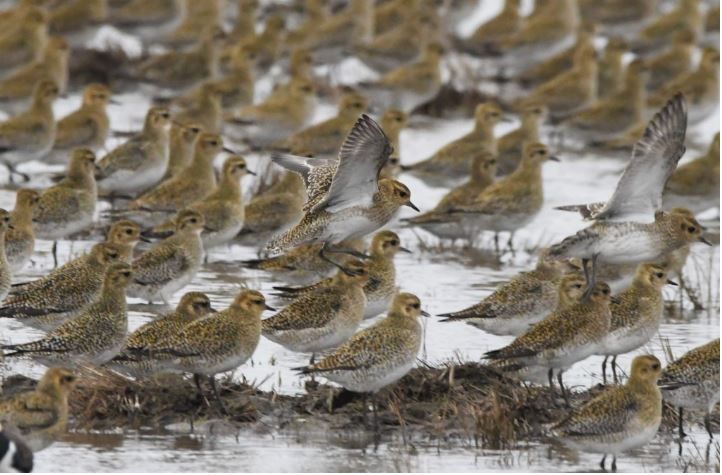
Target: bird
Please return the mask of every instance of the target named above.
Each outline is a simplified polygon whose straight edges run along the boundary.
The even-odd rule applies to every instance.
[[[355,258],[350,258],[344,265],[345,272],[339,272],[331,283],[301,295],[278,313],[262,321],[262,333],[265,338],[294,352],[311,353],[311,362],[314,362],[315,354],[339,346],[350,338],[358,328],[363,318],[367,301],[363,288],[369,279],[368,264]]]
[[[14,427],[4,427],[0,424],[0,472],[7,473],[15,472],[22,473],[32,473],[34,456],[32,451],[25,442]]]
[[[201,292],[189,292],[184,294],[173,312],[158,317],[136,329],[128,338],[122,350],[107,364],[114,369],[138,378],[152,375],[161,368],[161,363],[150,357],[137,358],[136,353],[152,345],[163,344],[174,337],[184,329],[187,325],[216,311],[212,306],[209,297]]]
[[[164,175],[168,164],[170,111],[164,107],[151,107],[146,114],[143,130],[112,150],[97,162],[98,171],[96,175],[99,191],[106,194],[134,194],[142,192],[154,186]]]
[[[459,311],[441,314],[442,322],[462,321],[493,335],[509,335],[518,336],[527,331],[532,326],[558,309],[567,308],[576,303],[583,292],[585,283],[568,263],[549,259],[547,251],[539,255],[536,267],[530,271],[521,272],[509,281],[499,286],[479,303]]]
[[[0,318],[12,318],[26,325],[46,331],[53,330],[67,320],[77,315],[84,308],[95,300],[102,288],[106,271],[110,265],[122,261],[122,246],[110,243],[100,243],[93,246],[89,253],[65,264],[38,280],[22,285],[5,300],[0,308]]]
[[[597,82],[598,68],[595,49],[590,46],[578,49],[575,53],[573,67],[536,87],[527,95],[513,104],[517,108],[521,108],[530,103],[545,105],[549,111],[549,116],[552,120],[557,121],[583,109],[588,106],[597,98]]]
[[[401,23],[390,30],[375,36],[367,43],[357,43],[354,47],[354,51],[357,57],[371,68],[381,73],[387,72],[404,64],[415,60],[422,54],[425,44],[433,40],[439,40],[438,31],[440,27],[438,13],[432,9],[412,11]]]
[[[130,265],[124,262],[110,264],[105,274],[102,290],[96,299],[80,311],[78,315],[64,322],[41,339],[27,343],[3,345],[4,357],[29,357],[46,366],[87,364],[100,365],[112,359],[121,349],[126,339],[128,328],[127,309],[125,291],[132,278],[132,270]]]
[[[369,247],[368,272],[368,281],[363,288],[367,300],[364,312],[364,319],[372,318],[387,310],[397,290],[396,283],[396,271],[394,263],[394,258],[398,252],[409,253],[413,252],[402,246],[399,236],[394,231],[384,230],[375,234]],[[334,277],[329,277],[310,285],[298,287],[273,286],[274,290],[280,291],[276,294],[283,298],[294,299],[301,295],[309,294],[319,288],[334,283]]]
[[[466,229],[467,235],[473,235],[474,230],[489,230],[495,232],[495,247],[498,252],[498,232],[505,231],[510,232],[508,247],[512,246],[514,232],[531,222],[541,209],[544,199],[543,184],[541,174],[542,165],[547,161],[559,161],[543,143],[527,143],[524,148],[524,154],[519,166],[513,173],[491,184],[480,192],[471,204],[454,206],[450,210],[449,220]]]
[[[240,184],[240,180],[247,174],[256,175],[248,169],[245,159],[239,156],[231,156],[224,161],[220,182],[216,190],[203,199],[186,207],[187,210],[194,210],[203,216],[205,223],[201,238],[205,250],[220,246],[229,242],[237,235],[243,226],[245,209]],[[153,228],[153,234],[173,232],[177,218],[174,218]]]
[[[552,433],[567,445],[578,450],[604,454],[599,466],[605,471],[605,461],[608,454],[613,456],[611,470],[617,472],[616,458],[618,454],[646,445],[653,439],[657,432],[662,420],[662,397],[657,384],[661,371],[661,365],[658,359],[652,355],[636,356],[632,363],[630,379],[623,385],[608,388],[579,408],[574,410],[561,421],[552,427]]]
[[[552,79],[556,76],[573,67],[574,63],[574,58],[579,50],[594,48],[593,40],[597,31],[596,24],[584,22],[577,31],[574,43],[568,48],[538,63],[533,63],[526,69],[520,72],[516,78],[524,87],[528,88],[533,87],[546,82]]]
[[[388,138],[393,150],[386,164],[382,169],[380,174],[380,178],[395,178],[401,173],[401,164],[400,133],[406,126],[408,122],[408,115],[399,109],[391,108],[385,110],[380,120],[380,124]]]
[[[152,84],[157,87],[182,92],[196,85],[207,78],[217,77],[219,70],[219,63],[220,49],[224,36],[221,29],[212,29],[191,50],[174,50],[162,54],[150,56],[135,67],[131,78],[144,82]]]
[[[678,167],[667,181],[663,195],[663,206],[668,209],[677,206],[685,206],[693,211],[700,212],[714,206],[719,207],[719,160],[720,154],[719,137],[719,131],[713,139],[706,153]]]
[[[373,394],[399,380],[413,368],[422,342],[423,330],[418,318],[420,316],[429,317],[428,313],[421,309],[421,302],[417,296],[403,291],[395,296],[388,313],[382,320],[356,334],[332,352],[316,363],[295,369],[302,374],[319,375],[342,386],[349,391]],[[374,415],[377,410],[374,402]]]
[[[186,14],[186,2],[182,0],[130,0],[117,8],[112,9],[109,15],[109,22],[118,28],[138,35],[146,41],[159,39],[177,27]]]
[[[378,35],[382,34],[401,23],[412,13],[418,11],[421,6],[420,0],[391,0],[374,6],[373,11],[373,34]]]
[[[303,6],[303,19],[292,29],[286,32],[284,43],[291,45],[305,44],[308,38],[313,34],[316,29],[329,15],[329,8],[323,0],[305,0]],[[239,26],[238,31],[241,32],[248,27]],[[241,22],[240,16],[236,21]]]
[[[487,21],[481,24],[467,37],[458,39],[457,43],[460,50],[475,55],[485,55],[488,51],[489,45],[497,42],[507,36],[517,33],[522,26],[523,22],[523,17],[520,11],[520,0],[505,0],[504,5],[499,14]]]
[[[271,14],[267,18],[264,24],[263,30],[259,33],[240,42],[236,48],[242,51],[252,51],[254,58],[254,69],[256,74],[261,75],[267,72],[270,67],[276,62],[280,53],[285,29],[285,21],[283,16],[278,14]]]
[[[50,151],[55,137],[56,127],[52,106],[59,93],[59,88],[53,81],[43,80],[36,84],[33,94],[32,103],[28,109],[0,123],[0,161],[10,170],[10,180],[13,181],[13,173],[18,173],[26,181],[30,180],[27,175],[15,171],[15,166],[23,162],[42,158]]]
[[[350,132],[341,148],[338,163],[315,165],[313,159],[279,154],[271,157],[275,162],[302,175],[306,184],[308,201],[304,207],[306,212],[299,223],[266,244],[266,251],[276,254],[297,245],[312,242],[324,242],[319,255],[327,258],[325,251],[340,241],[361,237],[381,227],[391,219],[401,206],[408,206],[418,211],[411,201],[411,193],[407,186],[395,180],[383,179],[377,182],[380,169],[384,166],[392,151],[389,141],[377,123],[367,116],[362,115]]]
[[[245,39],[254,37],[259,4],[257,0],[238,0],[237,5],[238,12],[232,28],[227,34],[226,41],[228,45],[236,45],[240,43]],[[305,10],[313,2],[308,2],[304,7]]]
[[[5,237],[8,231],[13,228],[11,213],[5,210],[0,208],[0,301],[4,300],[8,294],[12,283],[12,271],[9,263],[6,257],[5,246]]]
[[[247,242],[254,245],[259,242],[264,242],[274,234],[281,232],[299,221],[303,215],[303,206],[306,200],[306,195],[303,180],[298,174],[285,170],[270,188],[250,199],[244,210],[244,224],[237,238],[242,242]]]
[[[699,0],[680,0],[674,8],[662,14],[657,16],[650,21],[641,29],[632,42],[632,49],[635,53],[644,55],[657,50],[670,42],[676,32],[685,29],[692,31],[697,38],[700,35],[702,26],[702,15],[699,6]]]
[[[639,0],[635,2],[629,2],[625,0],[581,0],[578,2],[581,16],[602,25],[604,33],[615,34],[625,33],[634,34],[639,30],[641,25],[645,25],[649,20],[657,14],[658,0]]]
[[[691,350],[665,367],[660,378],[660,384],[667,386],[662,392],[663,399],[678,408],[678,432],[681,440],[685,435],[683,428],[683,409],[700,410],[705,411],[705,427],[711,440],[714,436],[711,427],[711,414],[715,406],[720,401],[720,369],[719,365],[720,357],[720,339],[718,338]]]
[[[219,373],[233,370],[244,364],[253,354],[259,342],[261,334],[261,315],[266,310],[275,310],[267,304],[264,296],[256,290],[244,289],[239,292],[227,309],[195,320],[170,337],[144,346],[141,352],[136,350],[140,358],[146,356],[157,357],[161,369],[193,373],[197,388],[202,397],[200,375],[207,376],[223,413],[228,415],[228,411],[219,395],[214,376]]]
[[[655,56],[649,57],[644,60],[650,76],[646,86],[648,91],[655,91],[661,86],[678,76],[689,72],[692,68],[692,58],[695,48],[695,33],[687,29],[676,31],[673,37],[671,45],[665,50]]]
[[[57,184],[46,189],[41,192],[33,212],[33,223],[36,236],[41,239],[53,240],[53,257],[57,267],[57,240],[68,236],[88,228],[92,223],[96,207],[97,197],[95,154],[89,149],[80,148],[73,150],[67,169],[66,176]]]
[[[174,293],[187,285],[193,278],[199,270],[205,255],[200,235],[204,228],[205,222],[203,215],[193,210],[182,210],[175,219],[176,228],[173,235],[156,244],[133,261],[133,278],[127,289],[128,296],[144,299],[151,302],[159,298],[166,304]]]
[[[39,81],[46,80],[51,81],[58,85],[60,93],[64,93],[66,88],[68,76],[68,62],[70,51],[68,43],[62,37],[53,37],[49,41],[42,58],[21,67],[14,71],[9,75],[0,80],[0,108],[15,112],[27,108],[32,98],[35,86]]]
[[[433,41],[427,44],[418,60],[400,66],[387,72],[376,81],[359,83],[358,87],[363,95],[369,98],[372,106],[380,108],[395,107],[408,114],[418,106],[434,98],[441,89],[442,85],[440,67],[440,62],[444,53],[444,48],[440,43]]]
[[[221,131],[223,114],[222,97],[224,92],[218,84],[211,82],[207,82],[199,86],[198,92],[196,100],[180,106],[178,111],[173,114],[173,122],[183,125],[189,125],[198,124],[204,131],[212,133],[217,133]]]
[[[0,61],[0,70],[7,72],[29,62],[40,59],[48,42],[48,15],[45,9],[35,6],[30,6],[22,9],[15,22],[5,28],[0,36],[0,49],[2,53]]]
[[[540,142],[540,136],[539,131],[541,124],[545,121],[548,114],[548,109],[542,104],[529,103],[520,112],[521,119],[519,127],[503,135],[497,139],[497,151],[498,173],[502,175],[506,175],[514,171],[518,166],[523,154],[523,147],[525,143]]]
[[[75,0],[58,6],[49,13],[48,22],[48,34],[66,37],[73,47],[80,47],[93,38],[102,24],[107,20],[108,14],[108,4],[107,0]]]
[[[585,142],[594,142],[606,140],[628,129],[645,118],[647,95],[645,86],[648,76],[645,64],[642,60],[636,60],[627,65],[624,82],[617,91],[602,99],[596,100],[586,108],[564,120],[562,124],[571,135]]]
[[[187,166],[173,176],[163,181],[140,196],[130,203],[128,211],[123,213],[128,214],[151,225],[158,224],[176,212],[208,196],[217,185],[213,162],[217,155],[222,151],[233,152],[224,146],[223,138],[217,134],[203,132],[197,138],[194,145],[193,158]]]
[[[649,96],[648,106],[652,108],[661,107],[677,94],[682,93],[689,104],[689,123],[694,124],[698,123],[706,118],[718,108],[719,100],[719,51],[714,48],[704,48],[702,57],[696,70],[681,74],[663,85],[653,94]]]
[[[177,25],[173,29],[162,36],[158,41],[169,47],[180,49],[184,47],[200,41],[208,35],[209,31],[220,30],[219,26],[221,19],[221,15],[223,4],[220,0],[211,0],[203,2],[190,2],[185,4],[184,14]],[[218,42],[222,44],[223,40]]]
[[[194,146],[197,138],[202,131],[201,126],[195,123],[186,126],[172,123],[169,134],[169,161],[163,181],[176,175],[190,164],[193,158]]]
[[[623,61],[624,56],[629,53],[629,46],[622,38],[615,36],[609,39],[598,62],[597,95],[597,99],[603,99],[616,92],[622,85],[624,78],[625,67]]]
[[[338,112],[336,116],[326,120],[295,133],[271,147],[277,150],[288,151],[302,149],[314,157],[332,157],[337,154],[346,136],[360,115],[366,111],[367,101],[364,97],[354,92],[350,92],[343,95],[339,101]]]
[[[635,145],[631,160],[625,169],[610,200],[606,203],[566,206],[560,209],[579,211],[587,219],[595,220],[593,224],[551,247],[551,255],[559,257],[576,257],[582,259],[585,274],[589,279],[589,289],[593,288],[596,261],[614,263],[634,263],[653,262],[682,245],[699,240],[706,241],[701,233],[703,229],[695,219],[684,213],[676,212],[665,212],[661,210],[663,188],[685,150],[684,144],[687,122],[686,104],[682,95],[678,94],[668,102],[663,109],[656,114],[647,127],[643,136]]]
[[[318,61],[329,62],[337,61],[342,55],[343,51],[355,44],[369,42],[374,32],[374,19],[373,6],[371,0],[351,0],[344,9],[335,14],[327,16],[306,38],[304,46],[314,51],[314,56]]]
[[[635,350],[643,346],[657,333],[662,317],[664,303],[661,289],[667,284],[677,284],[667,278],[668,271],[665,266],[654,264],[640,264],[637,269],[631,287],[619,294],[614,296],[610,304],[610,308],[612,316],[610,329],[603,345],[602,353],[605,357],[602,366],[603,381],[606,385],[606,370],[607,360],[612,356],[611,365],[615,383],[617,381],[616,366],[616,359],[619,354],[624,354]]]
[[[446,185],[450,183],[456,183],[469,176],[469,172],[473,159],[484,150],[496,155],[497,151],[497,143],[494,133],[494,127],[502,120],[503,114],[499,106],[492,102],[476,105],[474,116],[475,123],[472,131],[445,145],[428,158],[424,160],[402,168],[406,171],[433,186]]]
[[[497,160],[494,154],[485,149],[481,149],[474,158],[470,167],[469,180],[463,184],[446,193],[433,209],[415,217],[401,220],[412,226],[417,226],[441,238],[458,239],[473,239],[466,232],[451,216],[451,210],[456,207],[472,204],[482,191],[493,183],[497,168]]]
[[[485,358],[493,360],[500,359],[516,359],[521,365],[540,366],[548,369],[549,386],[553,386],[553,371],[557,369],[557,377],[563,397],[569,406],[568,394],[563,384],[562,373],[576,363],[598,352],[610,328],[611,314],[609,307],[611,292],[609,286],[603,282],[597,282],[590,296],[582,298],[579,302],[569,307],[555,311],[520,335],[510,344],[502,348],[485,353]]]
[[[311,81],[302,77],[292,78],[290,83],[285,87],[275,91],[263,101],[257,104],[241,107],[237,112],[227,115],[223,133],[229,133],[232,137],[251,141],[254,146],[265,146],[282,139],[308,125],[316,108],[315,87]]]
[[[109,134],[110,126],[110,120],[107,110],[107,104],[116,102],[111,99],[111,91],[105,84],[93,83],[84,87],[81,107],[57,121],[57,128],[55,138],[50,155],[50,160],[66,160],[72,150],[78,148],[87,148],[96,153],[103,149]]]
[[[33,254],[35,245],[35,236],[33,222],[33,216],[34,210],[39,200],[40,194],[34,190],[24,188],[16,191],[16,197],[15,206],[11,214],[11,218],[12,228],[7,230],[5,234],[4,243],[6,257],[13,276],[23,269]]]
[[[34,390],[19,393],[0,402],[0,416],[3,420],[4,425],[12,426],[18,430],[20,435],[32,451],[36,452],[48,447],[66,433],[68,420],[68,397],[74,388],[77,378],[73,372],[66,368],[55,367],[47,369]]]

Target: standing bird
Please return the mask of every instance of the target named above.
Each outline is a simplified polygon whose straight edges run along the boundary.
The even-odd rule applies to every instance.
[[[352,259],[344,264],[346,272],[339,272],[331,284],[316,289],[299,297],[273,316],[262,321],[262,333],[266,338],[294,352],[312,353],[311,362],[313,363],[315,354],[341,345],[353,335],[362,321],[367,300],[363,288],[369,277],[367,264],[357,259]]]
[[[687,112],[683,96],[678,94],[651,120],[642,138],[635,145],[632,158],[619,181],[612,197],[607,203],[567,206],[560,209],[580,212],[585,218],[595,220],[594,224],[550,247],[552,256],[581,258],[589,284],[588,290],[593,289],[597,261],[612,263],[633,263],[654,262],[675,249],[697,240],[705,241],[701,234],[703,229],[696,220],[683,213],[661,211],[663,189],[685,150],[684,144],[687,122]]]
[[[168,162],[169,143],[168,130],[170,122],[170,114],[167,108],[159,107],[151,107],[147,113],[142,131],[111,151],[99,160],[96,178],[98,182],[98,187],[103,193],[132,194],[142,192],[155,185],[164,176]]]
[[[184,210],[177,215],[175,233],[152,247],[133,262],[133,278],[128,288],[128,295],[132,297],[141,298],[151,302],[159,298],[166,304],[174,293],[187,285],[199,270],[205,255],[200,235],[203,230],[205,222],[203,216],[195,210]]]
[[[385,166],[381,171],[380,178],[395,178],[401,173],[401,162],[400,133],[406,126],[408,122],[408,115],[399,109],[392,108],[385,110],[380,121],[381,128],[387,136],[393,148],[393,150]]]
[[[94,216],[97,198],[97,187],[94,175],[96,171],[95,154],[88,149],[75,149],[72,154],[65,178],[55,185],[41,192],[39,200],[34,209],[33,220],[36,236],[41,239],[54,240],[52,251],[55,265],[57,267],[57,240],[61,239],[85,229],[91,225]]]
[[[135,354],[149,346],[163,344],[178,334],[189,324],[216,311],[212,308],[210,300],[206,294],[199,292],[187,292],[182,298],[173,312],[161,316],[141,326],[129,336],[121,352],[107,364],[121,372],[129,374],[137,378],[152,375],[161,368],[160,362],[151,357],[136,358]]]
[[[497,151],[497,142],[494,135],[494,128],[502,119],[502,112],[498,105],[491,103],[483,103],[476,106],[474,117],[475,121],[473,130],[459,138],[450,142],[437,151],[429,158],[405,167],[411,174],[420,178],[432,185],[446,185],[450,183],[457,183],[468,176],[472,162],[481,150],[485,150],[496,156]]]
[[[201,237],[205,250],[220,246],[229,242],[238,234],[243,226],[245,209],[240,184],[241,179],[247,174],[256,175],[248,169],[244,158],[237,156],[231,156],[224,162],[219,185],[216,190],[202,200],[190,205],[185,209],[196,211],[204,217],[205,225]],[[172,232],[177,218],[174,218],[154,228],[152,233],[161,233]]]
[[[615,383],[617,382],[616,359],[619,354],[624,354],[635,350],[646,344],[657,333],[662,317],[664,301],[661,289],[667,284],[677,284],[667,279],[667,269],[663,266],[652,264],[643,264],[638,267],[633,281],[630,287],[613,298],[610,307],[612,316],[610,330],[605,340],[602,353],[605,357],[602,366],[603,380],[606,385],[606,370],[607,360],[612,356],[611,365]]]
[[[562,373],[579,361],[599,352],[610,327],[611,315],[609,307],[611,292],[607,283],[599,282],[595,286],[590,296],[567,308],[559,309],[534,325],[508,345],[500,349],[487,352],[484,357],[492,360],[505,359],[515,360],[526,366],[542,366],[548,370],[549,386],[553,386],[553,371],[557,370],[557,377],[562,395],[569,406],[568,394],[562,383]]]
[[[0,424],[0,472],[5,473],[10,473],[14,472],[23,473],[30,473],[33,469],[33,453],[22,437],[17,434],[15,427],[4,427]]]
[[[693,349],[668,365],[664,370],[660,379],[661,383],[670,386],[662,393],[665,400],[678,408],[678,428],[680,439],[686,435],[683,430],[683,410],[686,409],[707,411],[704,419],[705,427],[712,440],[713,434],[711,427],[711,414],[715,406],[720,400],[720,338]]]
[[[7,72],[24,64],[40,59],[48,42],[48,29],[47,24],[48,16],[44,8],[33,6],[23,8],[15,23],[8,25],[0,36],[0,70]]]
[[[22,162],[42,158],[51,150],[56,132],[56,126],[52,106],[59,93],[59,87],[52,81],[42,80],[35,86],[31,106],[26,110],[0,123],[0,162],[4,164],[10,172],[10,181],[13,181],[13,173],[18,173],[26,181],[30,179],[27,175],[15,171],[15,166]]]
[[[124,261],[123,244],[99,243],[94,246],[89,253],[65,264],[38,280],[23,284],[8,297],[0,308],[0,318],[13,318],[26,325],[48,331],[53,329],[68,319],[77,315],[79,311],[95,300],[102,288],[106,271],[111,264]]]
[[[498,138],[497,143],[498,154],[497,154],[499,174],[506,175],[514,171],[518,166],[523,156],[523,148],[526,143],[540,142],[540,136],[539,131],[540,127],[545,120],[548,114],[547,108],[541,104],[529,103],[520,111],[521,117],[521,122],[519,127]]]
[[[60,437],[65,434],[68,420],[68,397],[75,385],[76,377],[70,370],[62,368],[49,368],[38,383],[34,390],[20,393],[0,402],[0,417],[5,425],[11,425],[19,430],[20,435],[32,451],[38,451],[47,447]]]
[[[60,119],[57,124],[57,129],[51,155],[56,160],[64,160],[74,148],[87,148],[96,153],[104,148],[110,129],[110,121],[107,111],[107,105],[112,102],[110,89],[102,84],[94,83],[84,87],[81,107],[75,111]]]
[[[266,304],[264,296],[260,292],[253,290],[242,290],[227,309],[199,319],[189,324],[173,336],[143,347],[142,351],[135,351],[141,356],[158,357],[161,369],[193,373],[199,395],[203,395],[200,380],[201,374],[208,377],[215,396],[224,414],[229,414],[219,394],[214,376],[219,373],[233,370],[244,364],[253,354],[259,342],[261,334],[261,316],[264,310],[274,310]]]
[[[430,315],[422,310],[420,300],[415,295],[407,293],[399,293],[394,299],[386,317],[372,326],[362,330],[317,363],[296,369],[303,374],[319,375],[339,384],[349,391],[374,394],[383,388],[399,380],[413,368],[421,345],[423,330],[417,317]],[[374,400],[373,408],[376,427],[376,405]]]
[[[12,281],[12,271],[9,263],[6,257],[5,242],[7,232],[13,228],[11,220],[11,214],[7,211],[3,209],[0,209],[0,301],[4,300],[9,293]]]
[[[300,174],[306,183],[308,201],[304,207],[305,215],[294,227],[273,239],[266,245],[266,249],[276,254],[297,245],[314,242],[325,243],[319,254],[327,258],[325,250],[342,241],[361,237],[381,227],[393,217],[401,206],[408,206],[418,211],[410,200],[411,193],[407,187],[398,181],[385,179],[379,181],[378,176],[392,151],[389,141],[377,123],[364,114],[355,124],[341,148],[338,161],[318,165],[313,159],[287,155],[276,155],[271,158],[277,163]]]
[[[426,45],[419,59],[414,62],[402,65],[386,73],[375,82],[359,83],[359,87],[365,97],[370,98],[372,106],[380,108],[395,107],[406,113],[410,113],[418,106],[434,98],[441,89],[442,83],[441,78],[440,63],[444,53],[443,45],[433,41]]]
[[[651,355],[643,355],[635,358],[632,363],[630,378],[625,385],[609,388],[566,417],[552,428],[554,435],[573,448],[584,451],[604,454],[600,464],[602,471],[606,471],[605,462],[607,454],[613,454],[611,470],[617,472],[616,459],[618,454],[646,445],[656,435],[662,419],[662,397],[657,384],[661,371],[661,365],[658,359]]]
[[[367,301],[364,313],[364,319],[373,318],[387,309],[397,291],[396,282],[396,272],[394,264],[394,257],[399,252],[411,253],[411,251],[401,246],[400,237],[395,233],[388,230],[383,230],[374,235],[370,247],[370,257],[368,261],[368,281],[363,288]],[[307,286],[295,287],[273,286],[273,288],[279,291],[279,297],[293,299],[301,295],[305,295],[313,292],[317,289],[334,283],[334,277],[330,277]]]
[[[53,366],[58,364],[71,365],[84,364],[100,365],[112,359],[121,349],[127,336],[128,324],[125,290],[131,279],[132,273],[130,264],[120,262],[112,264],[106,272],[101,292],[96,300],[79,312],[77,316],[63,323],[39,340],[27,343],[2,346],[5,358],[27,356],[47,366]]]
[[[556,310],[566,308],[576,303],[583,292],[584,284],[576,273],[565,274],[571,267],[565,262],[550,260],[546,251],[540,255],[536,266],[533,270],[520,273],[507,282],[499,286],[479,303],[459,311],[438,315],[445,318],[441,322],[462,321],[493,335],[520,335]]]
[[[719,206],[720,184],[720,136],[719,131],[713,139],[707,151],[704,155],[682,165],[677,168],[667,182],[663,196],[664,207],[669,208],[673,206],[684,206],[695,212],[702,212],[710,207]]]
[[[15,207],[12,212],[11,218],[12,228],[6,232],[4,242],[5,252],[11,271],[13,275],[21,271],[30,259],[34,251],[35,243],[35,236],[33,222],[33,216],[35,208],[39,200],[40,194],[36,191],[28,189],[20,189],[16,194],[16,198]]]
[[[163,178],[163,181],[176,175],[190,164],[193,159],[196,139],[202,131],[202,128],[196,123],[185,126],[173,123],[171,126],[169,134],[169,160],[166,172]]]

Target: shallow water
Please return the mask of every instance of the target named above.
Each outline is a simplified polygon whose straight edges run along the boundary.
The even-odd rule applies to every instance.
[[[598,456],[572,452],[549,441],[539,441],[496,452],[474,447],[473,440],[444,446],[409,435],[412,447],[395,438],[383,441],[376,450],[363,434],[323,434],[278,432],[262,422],[236,435],[212,436],[164,433],[69,434],[66,439],[36,455],[38,471],[495,471],[596,470]],[[431,235],[389,225],[400,233],[404,245],[415,251],[410,255],[401,254],[396,258],[398,286],[421,297],[425,309],[433,314],[457,310],[475,303],[513,275],[534,266],[534,250],[580,229],[584,224],[574,215],[552,210],[557,205],[603,200],[610,196],[625,161],[578,153],[559,153],[562,162],[544,165],[545,205],[538,217],[515,237],[516,255],[504,254],[498,263],[486,256],[484,265],[476,264],[469,253],[450,250],[443,252],[423,250],[437,243]],[[675,357],[719,335],[719,247],[694,246],[685,273],[690,283],[704,294],[706,310],[667,313],[658,336],[642,349],[617,360],[624,371],[635,354],[652,352],[665,361],[662,340],[668,341]],[[719,464],[719,438],[709,448],[710,465],[705,465],[708,437],[696,420],[678,456],[678,445],[669,434],[659,434],[651,445],[619,459],[619,470],[644,471],[714,470]],[[234,246],[210,252],[211,261],[185,291],[198,290],[209,293],[217,309],[226,306],[242,285],[269,291],[274,282],[264,273],[241,268],[234,261],[255,257],[255,248]],[[425,321],[425,341],[420,359],[434,365],[451,359],[478,360],[486,351],[508,344],[513,338],[493,336],[459,323],[443,324],[432,318]],[[252,360],[234,373],[264,389],[292,395],[303,390],[303,381],[288,369],[307,362],[308,355],[294,354],[263,338]],[[422,126],[404,131],[401,140],[402,161],[408,164],[425,158],[434,150],[472,128],[471,120],[429,121]],[[122,105],[109,107],[115,130],[138,129],[149,100],[141,93],[117,96]],[[599,383],[601,358],[595,356],[574,366],[564,377],[569,387],[587,387]],[[413,201],[423,210],[429,210],[447,190],[428,187],[411,176],[401,178],[412,190]],[[15,278],[19,282],[43,275],[51,267],[50,242],[40,241],[34,263]],[[719,113],[688,131],[691,139],[705,147],[719,128]],[[24,342],[42,335],[11,321],[2,321],[3,341]],[[61,262],[88,249],[92,242],[60,242],[59,250]],[[14,362],[4,371],[39,376],[44,368],[25,362]],[[148,320],[147,308],[135,306],[129,318],[131,330]],[[56,112],[60,116],[77,107],[79,96],[75,94],[57,103]],[[0,189],[0,206],[11,208],[15,199],[12,191]],[[712,209],[701,215],[719,231],[719,210]],[[62,167],[33,164],[27,168],[34,172],[58,171]],[[319,108],[318,121],[333,114],[335,108],[326,104]],[[677,301],[677,289],[667,288],[664,295],[671,301]],[[702,149],[690,149],[683,161],[701,154]],[[339,70],[348,72],[357,66],[351,62]],[[46,186],[49,182],[43,178],[31,185]],[[489,249],[490,237],[483,238],[482,245]],[[499,133],[517,125],[506,123]],[[250,156],[251,167],[260,158]],[[244,179],[244,186],[250,187],[251,179]],[[414,214],[405,208],[401,216]]]

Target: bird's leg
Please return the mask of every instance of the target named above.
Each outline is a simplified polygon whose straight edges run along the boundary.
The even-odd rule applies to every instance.
[[[604,454],[602,459],[600,463],[600,467],[602,471],[602,472],[606,472],[605,468],[606,454]]]
[[[378,435],[379,433],[378,412],[376,398],[376,394],[372,393],[371,397],[371,401],[373,416],[373,422],[374,434]]]
[[[616,455],[614,455],[613,458],[611,468],[612,472],[616,472],[617,470],[616,459]]]
[[[683,408],[679,406],[678,411],[678,432],[680,440],[687,436],[683,429]]]
[[[570,403],[568,396],[568,393],[566,389],[563,384],[563,372],[564,371],[560,370],[557,376],[558,383],[560,387],[560,390],[564,399],[566,406],[569,407],[571,406]]]
[[[515,256],[515,250],[513,246],[514,233],[513,230],[510,234],[507,244],[507,249],[511,252],[512,256]]]
[[[553,376],[553,368],[550,368],[548,372],[548,381],[551,393],[552,393],[552,396],[554,396],[555,390],[554,391]]]
[[[195,383],[199,398],[201,399],[201,402],[204,398],[204,395],[203,390],[201,384],[201,379],[199,375],[194,373],[193,375],[194,383]]]
[[[337,247],[333,248],[327,248],[326,251],[328,253],[338,253],[347,254],[357,258],[365,260],[372,257],[365,253],[352,249]]]
[[[323,260],[331,264],[339,269],[344,272],[350,275],[355,275],[354,271],[345,268],[345,267],[329,258],[326,254],[328,252],[335,252],[328,249],[327,243],[324,243],[322,247],[319,252],[319,257]]]
[[[707,413],[704,419],[704,424],[709,436],[710,440],[714,439],[712,430],[711,425],[711,414]]]
[[[500,254],[499,243],[499,237],[497,232],[495,232],[494,235],[494,244],[495,254],[498,256]]]
[[[368,423],[368,419],[367,415],[368,411],[367,397],[367,393],[362,393],[363,414],[363,418],[364,426],[367,427]]]
[[[585,271],[585,277],[587,280],[587,288],[583,296],[583,300],[587,300],[590,296],[596,283],[596,271],[598,254],[593,254],[591,261],[591,270],[587,272],[587,267],[583,259],[583,263]]]
[[[617,355],[614,355],[612,359],[611,366],[612,368],[613,378],[615,385],[619,381],[617,373],[617,365],[616,363]]]
[[[607,359],[608,361],[608,356],[605,356],[603,361],[602,363],[603,383],[605,385],[607,384],[606,371]]]
[[[54,268],[57,268],[58,266],[57,251],[57,241],[53,241],[52,249],[52,253],[54,264]]]
[[[15,175],[19,175],[23,180],[23,182],[27,182],[30,181],[30,177],[28,174],[18,171],[15,167],[15,166],[8,163],[4,163],[8,171],[9,175],[9,180],[11,183],[15,183],[14,176]]]
[[[209,379],[215,398],[220,406],[221,412],[224,416],[229,416],[229,413],[222,399],[218,390],[214,376],[210,376]]]

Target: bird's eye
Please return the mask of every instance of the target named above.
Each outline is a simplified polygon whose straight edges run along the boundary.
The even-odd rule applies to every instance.
[[[388,243],[393,246],[396,246],[400,243],[396,240],[392,240]]]
[[[211,146],[216,146],[218,145],[218,141],[211,141],[209,142]]]
[[[692,226],[689,226],[687,229],[688,232],[690,233],[694,233],[696,230],[696,228]]]
[[[133,233],[132,229],[126,229],[125,233],[128,235],[131,235]]]
[[[400,197],[404,198],[408,196],[408,194],[404,191],[400,191],[399,193]]]
[[[574,284],[573,287],[577,289],[581,289],[583,286],[584,285],[577,283],[579,284]]]
[[[126,271],[122,272],[122,274],[124,277],[129,277],[131,274],[131,272],[130,271]]]
[[[654,370],[658,370],[660,369],[660,365],[658,363],[654,363],[652,366],[653,371]]]
[[[656,277],[660,279],[664,277],[664,274],[659,272],[655,274]]]
[[[497,160],[495,159],[493,159],[489,161],[490,166],[491,165],[495,165],[497,162]]]
[[[414,303],[410,305],[412,306],[411,307],[415,309],[420,309],[420,304],[418,303]]]
[[[246,165],[244,164],[238,164],[238,168],[241,169],[245,169],[246,167]]]

